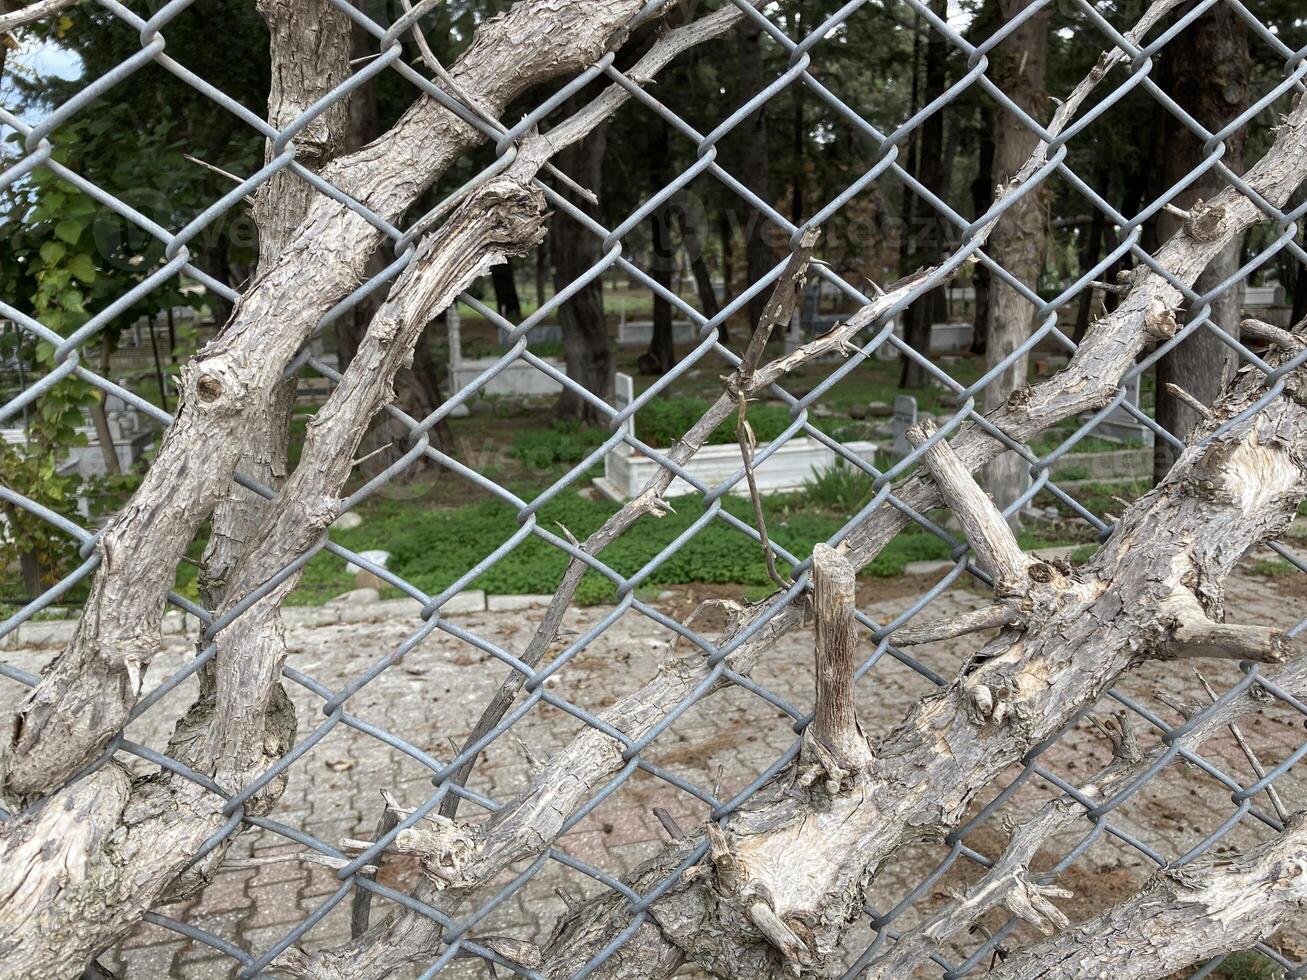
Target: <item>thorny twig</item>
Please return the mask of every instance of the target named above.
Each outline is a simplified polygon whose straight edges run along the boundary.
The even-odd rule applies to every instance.
[[[1227,727],[1249,763],[1258,780],[1265,779],[1266,771],[1255,752],[1236,723],[1231,722]],[[1274,784],[1267,784],[1265,791],[1282,823],[1287,822],[1290,816]],[[1203,673],[1194,667],[1194,673],[1213,704],[1217,703],[1218,695]]]

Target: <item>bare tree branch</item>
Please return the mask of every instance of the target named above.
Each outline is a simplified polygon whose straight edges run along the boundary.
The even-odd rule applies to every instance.
[[[1184,867],[1159,871],[1139,893],[1090,920],[1049,939],[1022,948],[989,975],[1000,980],[1070,980],[1084,976],[1084,965],[1091,962],[1096,973],[1126,980],[1161,977],[1216,955],[1247,949],[1307,914],[1307,822],[1299,815],[1284,833],[1232,860],[1207,858]]]
[[[245,427],[281,384],[282,373],[314,329],[322,313],[356,285],[382,234],[353,208],[317,194],[306,219],[271,268],[253,283],[224,332],[182,370],[179,413],[135,496],[99,537],[100,564],[74,637],[22,705],[0,763],[0,789],[9,801],[27,802],[70,778],[104,748],[126,719],[158,644],[162,605],[181,554],[227,489],[242,452]],[[560,0],[545,6],[523,3],[485,23],[451,71],[461,88],[494,115],[525,90],[558,75],[583,69],[625,37],[625,25],[646,6],[639,0]],[[480,133],[432,100],[420,99],[383,138],[325,168],[323,177],[383,218],[394,219],[462,154],[481,140]]]
[[[39,20],[53,15],[81,1],[79,0],[36,0],[20,9],[0,15],[0,33],[7,33]]]
[[[931,474],[944,502],[961,523],[964,534],[985,569],[994,575],[996,592],[1001,596],[1025,594],[1029,571],[1035,563],[1024,553],[1002,514],[973,478],[943,438],[927,446],[930,437],[937,432],[932,422],[924,421],[908,431],[907,438],[916,449],[926,446],[921,455],[921,462]]]
[[[1171,632],[1165,647],[1167,655],[1177,658],[1209,658],[1247,660],[1262,663],[1281,663],[1286,658],[1291,642],[1283,631],[1267,627],[1218,623],[1209,618],[1193,592],[1186,588],[1165,599],[1159,610],[1162,624]]]
[[[1022,620],[1015,604],[1008,602],[996,602],[941,620],[924,623],[918,626],[904,626],[893,633],[894,644],[901,647],[923,644],[958,637],[980,631],[1020,625]]]
[[[855,657],[860,629],[856,622],[856,579],[852,566],[839,552],[823,544],[817,544],[812,557],[813,606],[816,628],[815,648],[817,693],[814,719],[805,732],[806,761],[815,762],[814,773],[820,771],[836,788],[844,778],[867,768],[871,760],[871,751],[857,718],[853,685],[857,662]]]

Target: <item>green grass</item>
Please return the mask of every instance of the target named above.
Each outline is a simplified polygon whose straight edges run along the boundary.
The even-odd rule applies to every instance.
[[[390,569],[430,595],[448,588],[520,529],[513,507],[489,497],[457,507],[435,507],[430,501],[375,498],[362,504],[363,525],[349,530],[332,530],[332,541],[354,551],[377,549],[391,552]],[[872,497],[871,478],[846,466],[812,479],[803,492],[765,497],[764,512],[770,536],[777,546],[803,558],[815,545],[834,536]],[[719,517],[708,522],[643,582],[646,587],[699,583],[739,585],[747,596],[764,596],[773,589],[757,542]],[[557,590],[569,560],[565,552],[532,534],[469,585],[496,594],[549,594]],[[704,511],[698,497],[672,498],[676,512],[661,518],[645,516],[600,554],[602,560],[622,576],[634,575],[694,524]],[[538,511],[538,526],[561,536],[560,524],[582,541],[620,508],[614,503],[567,491]],[[949,559],[950,545],[913,526],[898,534],[862,572],[864,576],[895,577],[903,574],[910,562]],[[341,558],[323,551],[308,562],[297,589],[286,599],[289,606],[317,606],[357,585]],[[186,550],[191,561],[180,564],[175,587],[180,594],[197,600],[196,565],[206,543],[207,527]],[[590,570],[578,590],[578,601],[588,604],[614,601],[616,592],[610,580]],[[564,428],[554,444],[527,443],[542,452],[569,458],[583,452],[588,439]],[[722,510],[750,525],[754,523],[750,500],[734,496],[723,499]],[[1020,537],[1024,548],[1068,543],[1068,539],[1027,532]],[[66,597],[71,606],[86,595],[83,583]],[[531,500],[538,487],[513,487],[522,499]],[[21,585],[2,594],[21,595]],[[930,516],[941,521],[947,516],[940,511]],[[781,573],[790,571],[781,560]]]
[[[390,550],[389,568],[430,595],[446,589],[519,529],[513,508],[492,499],[450,510],[418,509],[381,502],[368,509],[362,527],[332,535],[345,547]],[[708,583],[765,586],[769,583],[759,544],[718,518],[705,525],[646,580],[649,585]],[[532,534],[470,585],[495,594],[548,594],[557,590],[569,558],[553,545]],[[703,510],[694,498],[672,499],[677,512],[661,518],[646,516],[600,554],[603,561],[623,576],[632,576],[692,525]],[[770,535],[777,545],[801,556],[837,532],[845,520],[785,498],[770,498],[766,505]],[[619,508],[615,503],[589,500],[575,493],[562,495],[539,511],[539,526],[559,535],[561,524],[582,541]],[[910,561],[948,558],[948,546],[922,531],[903,532],[867,569],[867,575],[898,576]],[[290,598],[290,604],[316,604],[353,586],[340,558],[321,553],[308,564],[301,586]],[[582,603],[612,602],[616,594],[610,580],[593,571],[586,573],[577,596]],[[723,510],[752,524],[750,502],[733,496],[724,501]]]
[[[333,539],[352,549],[370,548],[391,551],[389,568],[430,595],[445,590],[520,529],[513,508],[499,501],[489,500],[453,509],[433,509],[380,501],[365,508],[365,523],[357,529],[333,534]],[[705,525],[644,581],[649,586],[696,583],[735,584],[767,593],[771,587],[759,544],[718,517]],[[763,506],[771,538],[779,547],[805,558],[815,544],[835,535],[852,512],[837,499],[817,500],[805,493],[768,497]],[[558,587],[569,561],[565,553],[532,534],[469,585],[494,594],[552,594]],[[704,513],[697,497],[672,498],[677,512],[658,518],[646,515],[599,555],[602,561],[624,577],[634,575],[689,528]],[[538,526],[560,535],[560,524],[582,541],[619,508],[614,502],[590,500],[575,493],[565,493],[538,511]],[[950,546],[922,530],[911,528],[900,533],[862,572],[869,577],[901,576],[910,562],[948,559]],[[339,558],[323,553],[309,562],[300,588],[290,597],[290,604],[317,604],[354,586]],[[578,590],[578,601],[589,604],[615,600],[613,583],[596,571],[588,571]],[[727,497],[722,504],[726,512],[752,525],[752,506],[746,498]],[[1067,543],[1038,533],[1024,533],[1021,544],[1029,548]],[[844,491],[849,502],[870,498],[870,483],[860,489],[850,483]]]
[[[1285,974],[1283,969],[1266,957],[1254,951],[1242,951],[1231,954],[1210,976],[1224,980],[1282,980]]]
[[[1265,577],[1278,577],[1292,574],[1297,570],[1290,562],[1277,558],[1275,559],[1259,559],[1252,562],[1250,568],[1252,574]]]
[[[526,430],[519,432],[514,438],[509,450],[510,455],[533,469],[544,469],[560,464],[574,464],[583,460],[600,445],[610,435],[606,430],[591,426],[583,426],[578,423],[554,421],[548,429]]]

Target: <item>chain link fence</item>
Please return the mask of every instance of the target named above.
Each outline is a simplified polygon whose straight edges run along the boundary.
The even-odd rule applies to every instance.
[[[1140,359],[1120,382],[1121,394],[1109,407],[1078,419],[1073,431],[1043,452],[993,431],[1029,464],[1030,483],[1009,515],[1039,497],[1074,513],[1096,538],[1113,531],[1113,517],[1082,504],[1075,486],[1063,486],[1053,473],[1106,420],[1130,416],[1149,445],[1155,440],[1182,449],[1184,444],[1126,394],[1186,337],[1219,335],[1244,369],[1264,373],[1268,399],[1282,396],[1285,368],[1273,368],[1217,321],[1212,310],[1219,297],[1241,289],[1271,261],[1306,261],[1298,231],[1303,208],[1274,207],[1224,162],[1226,139],[1236,132],[1262,127],[1267,115],[1304,90],[1305,57],[1239,0],[1202,0],[1147,44],[1135,44],[1100,4],[1067,0],[1067,11],[1096,27],[1106,48],[1125,53],[1106,93],[1059,134],[1021,110],[992,79],[990,53],[1049,2],[1037,2],[978,44],[918,0],[894,0],[895,13],[944,41],[967,67],[894,130],[881,129],[818,71],[824,47],[872,5],[853,0],[796,38],[782,29],[784,3],[738,8],[763,30],[764,42],[788,54],[788,67],[708,133],[698,131],[608,54],[541,100],[512,126],[489,118],[406,62],[402,40],[414,20],[411,16],[380,24],[345,0],[331,0],[375,41],[373,55],[308,114],[281,132],[172,58],[165,47],[170,21],[205,0],[175,0],[146,15],[117,0],[97,1],[140,38],[140,51],[36,122],[0,108],[0,122],[22,135],[22,153],[0,175],[0,187],[16,187],[43,168],[164,246],[159,269],[66,336],[0,300],[0,314],[53,351],[50,369],[23,380],[0,410],[0,424],[12,426],[64,379],[77,379],[167,427],[172,415],[141,395],[116,384],[87,362],[86,351],[133,303],[180,276],[236,303],[241,295],[205,271],[192,245],[276,173],[288,168],[320,191],[360,211],[393,241],[393,263],[320,321],[319,333],[381,287],[406,265],[415,250],[421,220],[410,229],[365,210],[344,191],[296,162],[293,138],[329,104],[344,99],[382,70],[396,72],[477,128],[497,158],[434,210],[444,214],[515,161],[521,140],[546,123],[557,125],[560,106],[595,82],[613,83],[631,93],[632,110],[695,148],[696,162],[609,228],[561,193],[548,173],[535,182],[553,210],[578,222],[600,242],[601,261],[518,323],[468,293],[464,306],[502,330],[507,349],[472,383],[453,391],[433,415],[414,420],[394,406],[386,410],[409,434],[408,448],[388,458],[344,503],[349,511],[426,459],[516,510],[520,529],[505,541],[484,541],[484,558],[438,594],[430,594],[328,536],[314,550],[220,618],[177,593],[170,602],[202,624],[199,655],[158,679],[132,711],[132,724],[175,703],[167,696],[193,681],[215,650],[212,638],[320,550],[356,564],[421,607],[408,636],[376,657],[373,650],[335,651],[349,666],[326,681],[308,663],[285,667],[285,683],[298,703],[317,703],[319,717],[301,717],[295,748],[239,794],[226,795],[229,822],[207,847],[241,835],[279,841],[331,875],[331,887],[275,938],[248,946],[220,928],[189,920],[184,910],[144,918],[222,963],[212,975],[260,976],[293,944],[328,944],[346,937],[322,928],[364,898],[433,917],[447,945],[419,975],[496,967],[525,975],[538,974],[485,938],[497,912],[512,903],[553,903],[550,885],[564,878],[592,893],[609,889],[629,902],[630,927],[586,969],[605,964],[650,916],[649,909],[670,883],[639,893],[619,879],[621,869],[583,859],[565,833],[605,814],[634,784],[656,785],[652,798],[689,800],[712,820],[724,821],[797,756],[811,696],[802,685],[772,690],[764,679],[733,672],[725,658],[786,609],[806,602],[810,558],[770,543],[793,583],[744,630],[719,647],[685,614],[648,597],[641,587],[697,533],[720,524],[763,547],[758,524],[734,515],[722,504],[746,486],[743,467],[716,485],[640,437],[625,423],[696,371],[725,375],[741,358],[719,342],[718,327],[767,294],[786,272],[784,259],[711,318],[667,288],[626,243],[662,204],[700,179],[719,181],[796,248],[805,231],[822,228],[869,187],[901,183],[947,231],[953,245],[934,268],[836,358],[819,362],[825,377],[802,394],[788,390],[783,376],[767,391],[770,399],[785,404],[792,424],[757,453],[756,469],[793,440],[807,438],[836,454],[871,483],[872,500],[830,539],[834,545],[877,508],[898,508],[952,551],[948,571],[888,612],[880,602],[859,615],[869,641],[858,677],[864,703],[877,715],[893,710],[878,679],[893,670],[921,678],[919,693],[948,683],[961,657],[951,651],[949,664],[895,646],[895,632],[967,579],[987,580],[969,559],[968,546],[937,516],[915,512],[894,494],[896,481],[918,462],[920,449],[892,463],[856,453],[818,426],[815,407],[843,381],[887,355],[916,362],[952,404],[939,423],[946,432],[983,416],[978,406],[988,385],[1032,351],[1074,354],[1075,344],[1066,328],[1082,296],[1122,262],[1152,267],[1186,298],[1180,331]],[[1080,802],[1086,818],[1073,839],[1061,842],[1051,878],[1104,850],[1151,867],[1173,867],[1247,842],[1241,833],[1283,830],[1286,815],[1266,809],[1272,787],[1291,785],[1290,769],[1307,753],[1307,706],[1246,665],[1209,700],[1179,673],[1146,676],[1189,707],[1188,718],[1171,720],[1133,683],[1111,690],[1097,710],[1127,710],[1154,744],[1169,745],[1146,775],[1106,802],[1085,796],[1077,784],[1087,774],[1063,771],[1050,762],[1069,740],[1093,739],[1084,724],[1032,752],[1002,788],[941,843],[903,860],[884,875],[898,890],[870,905],[850,936],[844,966],[854,977],[922,908],[939,902],[941,883],[991,864],[997,817],[1019,792],[1065,794]],[[605,732],[621,746],[625,766],[565,822],[563,836],[452,919],[409,894],[385,852],[401,831],[458,800],[469,814],[492,814],[507,801],[490,789],[472,789],[464,768],[529,726],[527,742],[543,754],[578,725]],[[273,144],[268,164],[179,228],[165,227],[59,161],[50,135],[87,113],[118,83],[153,63],[204,94]],[[1159,264],[1144,243],[1145,228],[1183,188],[1175,186],[1134,213],[1068,163],[1068,147],[1125,96],[1144,93],[1205,145],[1203,167],[1189,176],[1217,174],[1257,202],[1269,230],[1248,247],[1236,274],[1198,293]],[[549,488],[529,499],[446,453],[429,438],[437,427],[510,367],[525,364],[573,392],[609,421],[605,441]],[[671,369],[625,406],[607,405],[527,346],[533,331],[556,316],[580,286],[600,276],[623,276],[667,300],[694,327],[696,340]],[[753,112],[792,87],[819,101],[859,140],[866,170],[797,224],[753,192],[721,161],[718,148]],[[356,854],[273,814],[246,814],[243,803],[282,776],[294,787],[315,748],[347,730],[355,741],[420,767],[430,785],[409,814],[378,828],[376,840]],[[674,501],[677,509],[701,508],[690,529],[629,576],[537,519],[548,502],[588,483],[593,467],[623,446],[656,461],[695,491]],[[448,612],[459,595],[515,549],[534,538],[577,558],[614,585],[617,600],[556,646],[552,657],[527,665],[486,619],[468,621]],[[909,173],[904,148],[931,116],[979,93],[1048,142],[1047,160],[1018,193],[968,217]],[[698,648],[713,669],[691,698],[639,740],[610,728],[595,703],[561,693],[589,650],[628,616],[647,622],[688,648]],[[966,384],[949,374],[950,365],[910,347],[893,329],[893,319],[961,268],[976,264],[1029,301],[1034,331],[1009,357]],[[1154,76],[1159,52],[1188,24],[1219,3],[1246,24],[1251,38],[1284,59],[1284,74],[1217,133],[1202,126],[1164,92]],[[1007,273],[986,250],[982,231],[1025,194],[1058,180],[1073,186],[1115,232],[1118,244],[1046,296]],[[424,643],[440,640],[478,655],[458,668],[459,689],[489,695],[507,670],[520,678],[521,698],[474,741],[459,745],[469,726],[443,726],[439,698],[428,727],[396,726],[403,686],[384,688],[393,703],[366,718],[352,707],[411,665]],[[658,762],[658,747],[677,737],[674,726],[725,684],[733,703],[766,710],[764,745],[780,744],[774,758],[727,792],[701,776]],[[1266,695],[1265,714],[1290,718],[1298,741],[1251,777],[1235,765],[1241,756],[1204,755],[1182,738],[1214,706],[1255,687]],[[39,620],[102,562],[96,534],[30,497],[28,487],[0,486],[8,512],[40,518],[79,547],[80,564],[0,624],[0,640]],[[1118,819],[1147,788],[1181,773],[1182,783],[1225,801],[1225,815],[1182,844],[1183,835],[1132,831],[1132,820]],[[944,977],[983,973],[1005,947],[1020,923],[1014,918],[932,957]],[[1307,934],[1256,948],[1264,967],[1307,977]],[[161,768],[180,778],[205,779],[157,751],[121,734],[105,756]],[[876,293],[816,262],[812,269],[851,309],[873,303]],[[290,371],[337,383],[339,369],[308,345]],[[10,663],[0,664],[7,701],[13,703],[40,678]],[[618,696],[645,682],[644,676],[603,675],[608,694]],[[1307,566],[1284,542],[1269,546],[1296,570]],[[313,783],[316,807],[331,808],[330,788]],[[660,14],[653,0],[632,21],[633,28]],[[513,615],[534,630],[541,612],[528,610]],[[1201,966],[1200,977],[1223,967],[1219,958]],[[518,936],[543,944],[548,934]]]

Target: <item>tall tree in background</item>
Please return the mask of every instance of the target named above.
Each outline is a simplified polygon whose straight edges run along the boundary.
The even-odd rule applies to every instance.
[[[522,319],[521,305],[517,289],[513,262],[509,260],[503,264],[495,266],[491,273],[492,287],[495,295],[497,312],[507,320],[516,323]]]
[[[571,297],[559,310],[567,375],[604,400],[611,400],[614,368],[614,358],[604,310],[602,277],[596,277]],[[551,221],[549,253],[552,259],[555,291],[561,291],[586,273],[601,257],[601,239],[559,209]],[[555,159],[557,166],[598,198],[602,197],[603,165],[607,149],[608,123],[601,123],[582,141],[563,150]],[[558,418],[600,421],[591,404],[565,387],[556,408]],[[560,184],[557,190],[579,209],[594,217],[599,217],[599,208]],[[577,94],[564,106],[566,112],[573,113],[585,104]]]
[[[1039,121],[1047,118],[1048,29],[1052,11],[1047,6],[1026,19],[993,53],[995,82],[1021,110]],[[997,224],[990,241],[988,253],[1013,276],[1032,290],[1036,288],[1044,264],[1046,248],[1046,223],[1042,196],[1037,189],[1016,201]],[[988,335],[986,349],[987,367],[998,365],[1030,335],[1035,309],[1029,300],[995,275],[990,282]],[[1001,109],[997,121],[994,168],[997,179],[1006,182],[1018,172],[1038,144],[1038,137],[1017,115]],[[1020,495],[1026,482],[1026,462],[1015,452],[1006,452],[990,463],[985,472],[985,487],[1003,509]],[[985,389],[984,410],[988,413],[1003,404],[1012,392],[1026,383],[1027,361],[1023,355],[998,375]],[[1028,7],[1024,0],[998,0],[1004,22],[1010,22]]]
[[[1247,27],[1226,4],[1215,4],[1166,46],[1164,87],[1177,104],[1213,133],[1231,121],[1247,104],[1250,61]],[[1197,411],[1167,390],[1168,382],[1177,385],[1210,406],[1220,392],[1224,372],[1231,363],[1232,352],[1210,329],[1200,328],[1158,362],[1155,419],[1168,431],[1183,439],[1199,418]],[[1167,151],[1162,155],[1162,181],[1168,189],[1204,162],[1202,141],[1169,112],[1162,109],[1161,135]],[[1240,266],[1240,239],[1236,239],[1209,265],[1194,287],[1201,295],[1234,274]],[[1238,283],[1212,302],[1211,322],[1237,338],[1241,313],[1242,287]],[[1179,208],[1189,209],[1202,200],[1211,200],[1227,183],[1213,168],[1172,199]],[[1154,479],[1161,480],[1174,464],[1178,453],[1165,441],[1157,438],[1154,449]],[[1244,129],[1227,137],[1223,163],[1237,173],[1242,170]],[[1159,231],[1164,241],[1180,228],[1181,219],[1166,212],[1159,217]],[[1176,12],[1181,17],[1193,4]]]
[[[994,188],[995,143],[993,134],[994,114],[991,108],[983,105],[978,108],[976,121],[977,153],[976,175],[971,185],[973,214],[979,216],[987,210],[993,198]],[[974,295],[973,328],[971,350],[974,355],[985,356],[987,349],[990,287],[992,276],[989,269],[982,264],[973,266],[972,280]]]
[[[764,201],[770,202],[770,173],[766,106],[761,106],[741,123],[738,130],[741,135],[737,176],[746,187]],[[766,87],[762,45],[762,30],[752,18],[746,17],[737,31],[738,76],[739,104],[743,105]],[[749,286],[755,283],[769,272],[774,262],[774,257],[765,237],[767,218],[755,209],[749,209],[745,227],[745,261]],[[758,323],[767,301],[764,293],[753,297],[749,304],[750,329]]]
[[[662,292],[654,291],[652,303],[652,328],[649,348],[640,361],[640,370],[645,373],[663,374],[670,370],[676,362],[673,328],[673,312],[671,304]],[[649,217],[651,245],[650,275],[663,290],[672,291],[675,260],[671,225],[673,206],[669,198],[658,205]],[[670,149],[666,127],[656,127],[649,149],[651,192],[655,194],[662,190],[670,179]]]
[[[682,194],[676,200],[673,211],[683,243],[685,256],[693,275],[702,314],[709,319],[716,317],[720,311],[720,305],[712,279],[711,270],[706,258],[704,240],[699,229],[699,223],[702,218],[702,209],[697,207],[697,202]],[[728,343],[728,332],[725,322],[718,325],[719,338],[723,344]]]
[[[942,93],[946,85],[947,44],[943,36],[927,21],[918,15],[916,21],[919,30],[914,46],[912,113]],[[915,192],[904,186],[905,273],[937,258],[946,245],[943,234],[944,223],[934,208],[925,201],[917,201]],[[928,191],[940,197],[948,188],[943,149],[944,137],[944,111],[938,110],[929,116],[913,136],[913,174]],[[925,294],[903,311],[905,342],[923,355],[929,354],[932,322],[942,317],[945,307],[945,290],[939,287]],[[911,358],[903,357],[900,385],[906,388],[924,387],[928,382],[927,372]],[[942,19],[947,16],[947,0],[931,0],[931,10]],[[918,88],[917,57],[924,47],[924,88]]]

